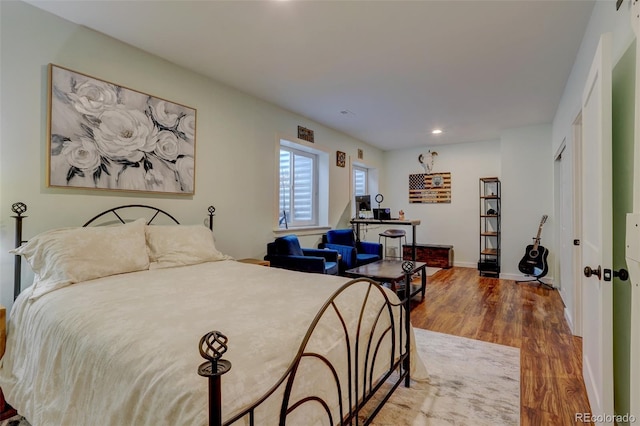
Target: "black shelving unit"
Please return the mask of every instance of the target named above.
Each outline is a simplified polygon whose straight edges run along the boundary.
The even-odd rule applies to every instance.
[[[479,179],[479,220],[480,224],[479,229],[479,255],[478,268],[480,276],[485,276],[498,277],[500,273],[501,241],[501,181],[496,177],[485,177]]]

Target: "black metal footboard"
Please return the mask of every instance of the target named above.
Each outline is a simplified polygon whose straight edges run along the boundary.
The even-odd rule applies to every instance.
[[[264,424],[265,412],[278,414],[268,418],[268,424],[299,424],[299,419],[291,422],[291,417],[306,407],[314,413],[313,420],[330,425],[368,425],[378,413],[394,391],[404,381],[408,388],[410,380],[410,340],[409,296],[413,262],[405,262],[405,295],[402,301],[398,301],[376,282],[363,278],[350,281],[337,290],[316,315],[307,332],[294,359],[282,377],[260,398],[252,405],[222,422],[222,377],[231,367],[231,363],[221,358],[227,348],[227,337],[216,331],[207,334],[200,340],[200,353],[207,361],[200,366],[198,373],[209,378],[209,424],[217,426],[235,424]],[[315,344],[316,334],[322,333],[322,323],[332,317],[340,329],[343,352],[327,355],[331,351]],[[360,291],[363,297],[357,320],[349,319],[343,312],[345,306],[341,302],[341,296],[349,291]],[[296,388],[303,375],[309,373],[314,377],[322,377],[315,387]],[[309,370],[308,361],[313,361],[315,370]],[[341,358],[342,362],[338,365],[334,361]],[[264,408],[269,403],[271,408]]]

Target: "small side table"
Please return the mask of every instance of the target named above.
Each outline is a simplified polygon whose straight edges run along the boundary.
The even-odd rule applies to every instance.
[[[397,291],[400,287],[395,284],[402,282],[405,275],[402,269],[403,260],[381,260],[344,271],[346,276],[352,278],[366,277],[378,282],[389,283],[393,291]],[[427,277],[425,268],[427,264],[423,262],[415,262],[412,274],[420,273],[421,277],[421,284],[414,289],[412,284],[410,299],[420,293],[424,301],[426,291]],[[400,299],[404,296],[399,295]]]
[[[270,261],[268,260],[263,260],[251,258],[245,258],[243,259],[239,259],[238,261],[243,263],[252,264],[263,266],[270,267]]]

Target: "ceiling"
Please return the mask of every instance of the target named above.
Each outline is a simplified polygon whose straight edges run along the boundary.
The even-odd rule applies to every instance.
[[[433,1],[330,1],[182,1],[34,1],[29,3],[76,23],[88,27],[340,131],[384,150],[430,145],[498,139],[503,129],[551,122],[555,113],[589,19],[594,2],[585,0]],[[431,130],[437,127],[444,132],[433,136]]]

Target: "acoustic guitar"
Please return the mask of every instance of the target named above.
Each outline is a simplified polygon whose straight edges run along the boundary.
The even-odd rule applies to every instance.
[[[542,228],[548,217],[547,215],[543,215],[533,244],[527,246],[525,250],[525,254],[519,263],[519,270],[524,274],[536,277],[544,277],[548,272],[548,266],[547,262],[548,250],[540,244],[540,237]]]

